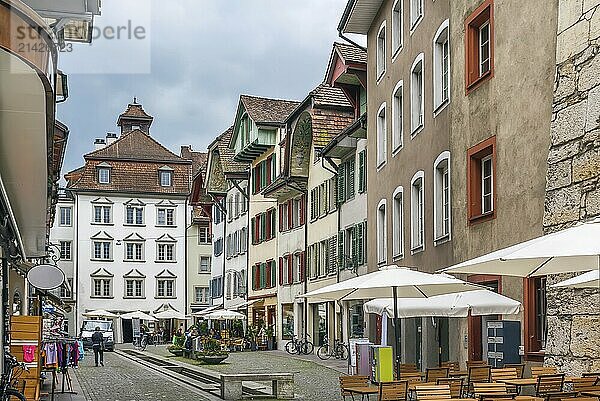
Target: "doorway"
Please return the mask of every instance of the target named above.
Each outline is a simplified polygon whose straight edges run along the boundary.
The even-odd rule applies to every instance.
[[[438,331],[438,336],[439,354],[438,361],[440,367],[442,363],[449,361],[449,319],[444,317],[437,319]]]
[[[501,317],[497,315],[488,315],[484,316],[469,316],[468,321],[469,353],[469,360],[482,360],[487,359],[487,322],[493,320],[497,320]],[[468,278],[468,281],[476,283],[488,287],[492,292],[501,293],[501,276],[477,275]]]
[[[122,323],[122,328],[123,342],[126,343],[133,343],[133,333],[132,320],[130,319],[121,319]]]

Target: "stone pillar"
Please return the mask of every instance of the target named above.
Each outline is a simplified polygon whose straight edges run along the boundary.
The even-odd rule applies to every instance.
[[[558,30],[556,56],[556,71],[551,130],[551,145],[548,158],[548,166],[544,221],[545,232],[549,233],[572,225],[579,221],[600,217],[600,0],[559,0]],[[545,364],[558,366],[562,372],[577,374],[587,370],[600,371],[600,306],[598,289],[556,289],[548,288],[548,335]],[[548,286],[569,276],[569,275],[549,277]]]

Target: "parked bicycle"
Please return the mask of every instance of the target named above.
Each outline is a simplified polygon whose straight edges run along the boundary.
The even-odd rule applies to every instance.
[[[328,337],[324,337],[324,343],[317,349],[317,355],[320,359],[325,360],[329,359],[333,357],[337,359],[347,360],[349,353],[348,347],[341,341],[336,339],[332,347],[329,342]]]
[[[17,388],[19,381],[18,379],[23,372],[28,370],[27,366],[23,363],[18,361],[15,357],[8,352],[5,352],[4,361],[4,373],[1,374],[0,387],[0,401],[8,401],[16,399],[20,401],[27,401],[25,397]]]
[[[310,354],[314,351],[314,346],[312,342],[307,338],[311,336],[307,334],[302,339],[295,335],[293,335],[292,339],[286,343],[285,347],[286,351],[290,354]]]
[[[140,336],[142,337],[138,337],[134,343],[134,345],[135,349],[143,351],[145,351],[146,348],[148,344],[148,335],[149,334],[145,333]]]

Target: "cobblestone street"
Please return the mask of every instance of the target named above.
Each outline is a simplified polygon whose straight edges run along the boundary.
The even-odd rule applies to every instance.
[[[108,352],[105,355],[105,367],[94,367],[92,354],[88,353],[75,373],[86,399],[90,401],[145,401],[154,400],[171,401],[194,400],[202,401],[209,400],[200,393],[172,381],[155,372],[149,370],[114,353]]]
[[[316,401],[342,400],[339,389],[339,377],[342,373],[339,370],[321,365],[306,359],[291,356],[279,351],[269,351],[267,352],[241,352],[231,353],[226,361],[219,365],[201,365],[203,368],[225,373],[282,372],[289,372],[294,373],[295,392],[297,399]],[[164,346],[153,347],[149,346],[146,351],[165,357],[170,355]]]

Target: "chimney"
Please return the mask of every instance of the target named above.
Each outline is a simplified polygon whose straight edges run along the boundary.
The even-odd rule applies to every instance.
[[[181,147],[180,156],[185,159],[190,159],[191,157],[192,148],[191,145],[182,145]]]
[[[102,138],[97,138],[94,143],[94,146],[95,150],[99,150],[105,147],[106,145],[106,140]]]
[[[109,145],[116,141],[117,137],[118,136],[114,133],[109,132],[109,133],[106,134],[106,145]]]

